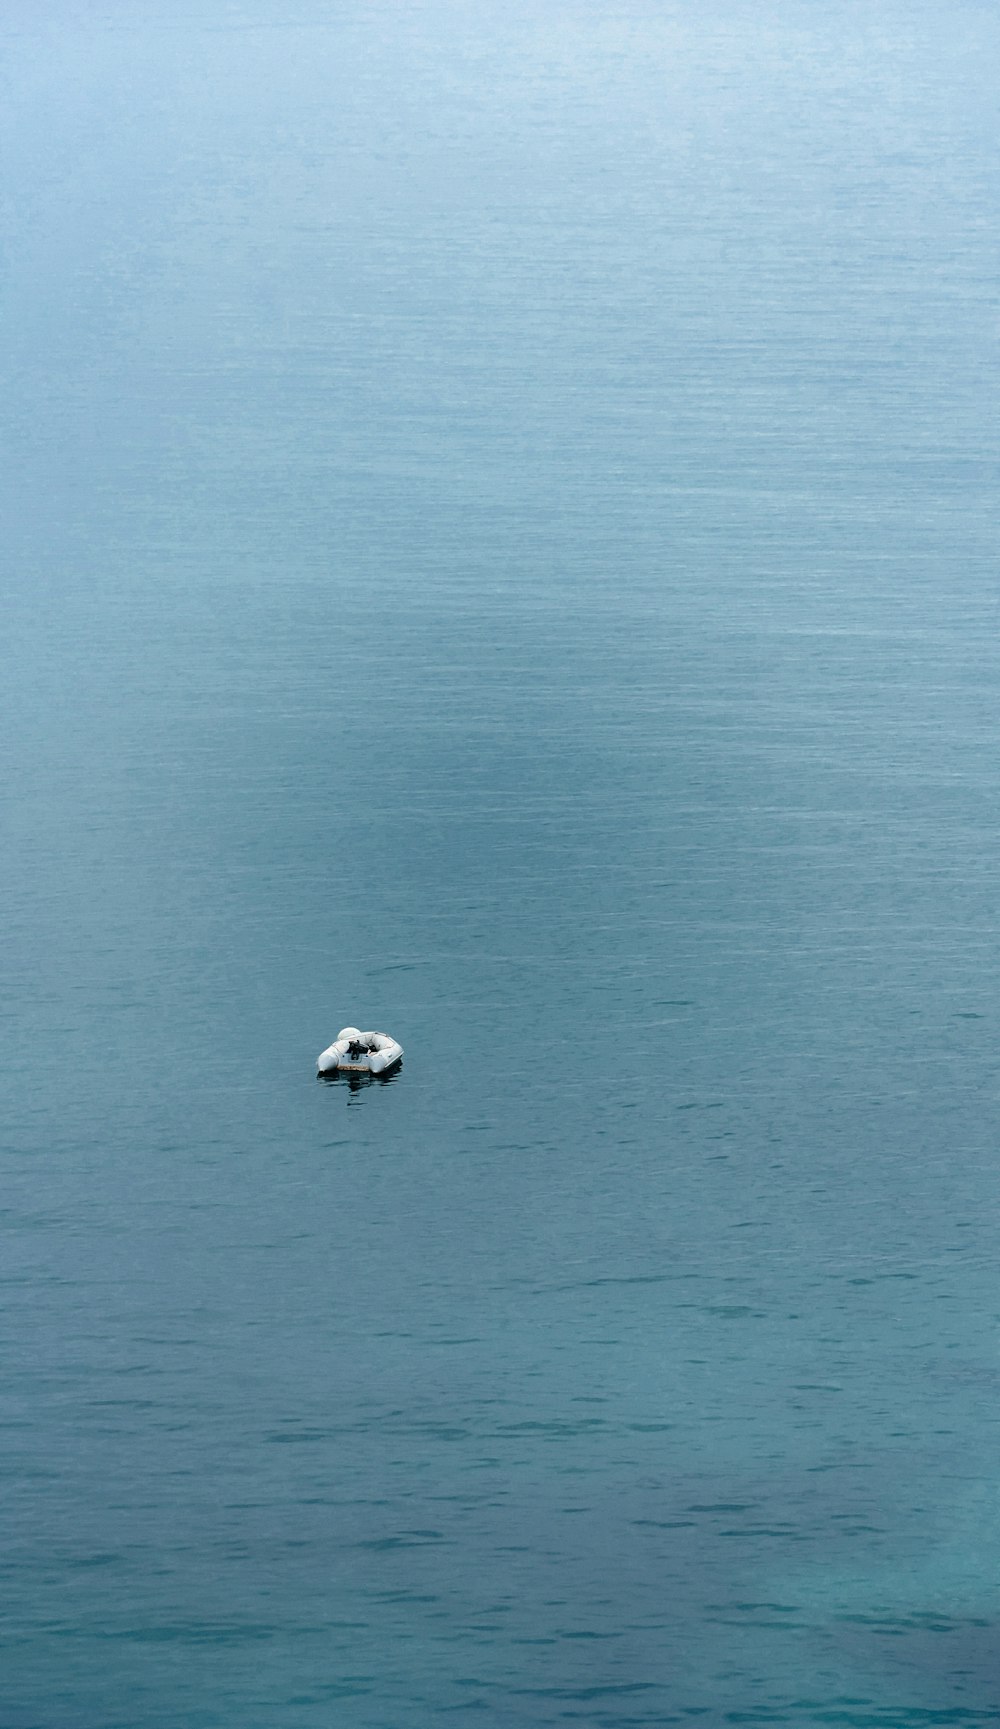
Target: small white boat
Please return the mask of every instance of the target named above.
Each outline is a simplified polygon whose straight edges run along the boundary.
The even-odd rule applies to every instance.
[[[362,1032],[352,1026],[342,1029],[333,1043],[318,1056],[317,1063],[318,1073],[327,1074],[339,1071],[354,1073],[385,1074],[402,1060],[403,1048],[389,1036],[378,1032]]]

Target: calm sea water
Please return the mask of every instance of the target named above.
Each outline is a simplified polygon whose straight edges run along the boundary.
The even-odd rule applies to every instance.
[[[997,11],[974,0],[403,4],[262,0],[177,6],[8,8],[3,22],[5,651],[0,727],[6,818],[0,1405],[0,1729],[421,1729],[434,1723],[646,1729],[677,1722],[918,1727],[1000,1721],[997,584]],[[389,1030],[407,1049],[400,1078],[379,1087],[317,1083],[314,1056],[347,1021]]]

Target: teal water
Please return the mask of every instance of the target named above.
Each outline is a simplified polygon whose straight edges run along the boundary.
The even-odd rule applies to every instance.
[[[5,942],[0,1379],[0,1729],[421,1729],[433,1723],[647,1729],[666,1724],[980,1725],[1000,1720],[997,900],[997,13],[983,4],[765,2],[361,6],[282,0],[176,8],[10,10],[3,21],[5,669],[0,688]],[[398,1036],[407,1058],[390,1085],[318,1084],[314,1056],[349,1021]]]

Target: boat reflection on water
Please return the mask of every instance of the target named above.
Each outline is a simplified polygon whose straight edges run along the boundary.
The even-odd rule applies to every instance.
[[[392,1085],[402,1076],[402,1062],[395,1065],[390,1072],[379,1074],[369,1072],[341,1071],[319,1072],[316,1080],[326,1086],[334,1086],[345,1087],[353,1094],[370,1087],[386,1087]]]

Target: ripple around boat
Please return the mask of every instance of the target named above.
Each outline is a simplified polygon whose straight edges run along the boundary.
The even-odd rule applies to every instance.
[[[378,1032],[362,1032],[353,1027],[345,1027],[339,1032],[335,1041],[317,1057],[317,1068],[319,1075],[340,1072],[378,1075],[386,1074],[398,1065],[403,1055],[402,1046],[388,1035]]]

